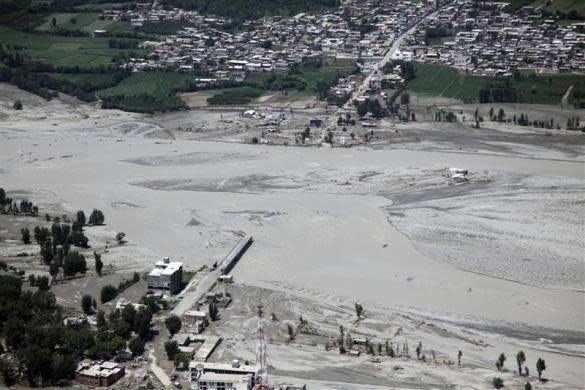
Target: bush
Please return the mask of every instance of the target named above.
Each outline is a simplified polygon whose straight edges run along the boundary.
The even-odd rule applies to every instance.
[[[21,110],[23,109],[23,105],[21,101],[20,100],[16,100],[13,105],[13,109],[16,110]]]
[[[144,352],[145,346],[144,342],[139,338],[141,337],[135,337],[130,340],[130,341],[128,345],[129,348],[133,355],[133,356],[137,356],[142,354]]]
[[[171,334],[172,335],[176,334],[181,328],[182,325],[181,320],[178,316],[174,315],[171,316],[165,319],[165,325]]]
[[[211,105],[244,105],[250,103],[254,99],[262,95],[262,91],[253,88],[243,87],[241,88],[221,92],[207,99],[207,102]]]
[[[90,215],[89,219],[88,224],[93,225],[101,225],[104,223],[105,219],[104,214],[100,210],[94,209]]]
[[[22,240],[24,244],[29,244],[31,241],[31,237],[30,232],[28,228],[22,228],[21,230]]]
[[[169,360],[173,360],[176,354],[179,350],[178,345],[176,341],[166,341],[164,345],[165,350],[167,354],[167,356]]]
[[[73,276],[79,273],[85,273],[87,270],[87,264],[84,255],[74,251],[68,253],[64,260],[63,267],[63,271],[66,276]]]
[[[110,301],[116,297],[118,293],[118,291],[114,286],[110,285],[107,285],[102,288],[100,298],[102,303],[105,303]]]
[[[82,298],[81,302],[81,306],[84,313],[89,315],[92,311],[92,297],[89,295],[84,295]]]
[[[504,383],[502,379],[499,377],[494,377],[492,381],[492,384],[494,388],[499,389],[503,387],[504,387]]]

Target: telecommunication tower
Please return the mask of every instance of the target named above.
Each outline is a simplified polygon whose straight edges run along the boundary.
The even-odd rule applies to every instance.
[[[269,390],[268,383],[268,378],[266,358],[266,342],[265,338],[264,329],[263,306],[259,305],[257,308],[257,339],[256,362],[258,369],[256,378],[256,382],[254,388],[256,390]]]

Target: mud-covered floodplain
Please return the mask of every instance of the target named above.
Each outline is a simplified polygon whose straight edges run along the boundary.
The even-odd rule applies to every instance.
[[[457,329],[492,334],[492,346],[477,353],[476,365],[492,368],[499,349],[508,350],[512,367],[516,346],[529,350],[529,365],[540,355],[548,357],[547,375],[560,381],[562,389],[585,387],[585,264],[584,257],[585,188],[584,137],[560,131],[552,137],[535,132],[528,134],[486,128],[462,138],[461,129],[442,126],[442,138],[429,123],[411,124],[412,129],[402,128],[399,141],[348,148],[332,148],[254,145],[239,142],[237,130],[225,138],[221,120],[213,125],[214,112],[192,112],[159,118],[104,110],[58,100],[48,103],[5,86],[0,117],[0,183],[8,190],[27,191],[37,204],[59,203],[66,210],[99,208],[105,213],[109,227],[126,233],[129,240],[150,254],[133,259],[139,270],[149,269],[153,257],[169,256],[194,269],[220,259],[245,232],[254,235],[255,242],[235,270],[236,282],[325,305],[363,303],[368,310],[399,313]],[[208,122],[206,140],[192,140],[166,131],[166,123],[197,121],[199,114]],[[442,175],[445,166],[469,169],[469,183],[452,183]],[[271,363],[289,377],[295,370],[283,351]],[[27,108],[19,113],[6,108],[17,93]],[[499,141],[482,150],[492,134]],[[304,375],[321,380],[320,375]]]

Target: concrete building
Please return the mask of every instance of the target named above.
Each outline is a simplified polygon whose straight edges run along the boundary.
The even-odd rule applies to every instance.
[[[125,375],[125,368],[117,363],[111,362],[93,362],[85,359],[84,361],[80,362],[76,371],[75,378],[76,382],[85,386],[102,387],[106,387],[112,385]]]
[[[207,326],[209,321],[208,322],[208,317],[206,312],[193,310],[185,311],[184,318],[184,324],[192,328],[194,332],[198,334],[202,333]]]
[[[168,291],[170,295],[176,294],[181,290],[182,284],[182,268],[183,264],[180,262],[171,262],[169,258],[165,257],[162,261],[158,261],[155,265],[155,267],[148,275],[147,279],[148,289]]]
[[[253,384],[257,369],[256,367],[248,365],[240,364],[239,360],[234,360],[231,364],[227,363],[197,362],[191,362],[190,367],[192,385],[192,389],[197,390],[248,390],[252,389]]]
[[[196,383],[195,381],[192,385],[192,390],[252,390],[253,386],[252,375],[234,375],[210,373],[203,373]]]
[[[116,309],[122,311],[129,305],[131,305],[134,307],[135,311],[139,311],[139,310],[147,307],[147,306],[143,304],[133,303],[126,299],[122,298],[121,298],[117,301],[116,305]]]

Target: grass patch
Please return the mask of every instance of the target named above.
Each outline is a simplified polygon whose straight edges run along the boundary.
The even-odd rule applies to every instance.
[[[443,43],[452,41],[455,39],[455,35],[448,35],[450,36],[438,37],[428,38],[428,44],[431,46],[441,46],[444,44]]]
[[[456,69],[441,65],[424,64],[416,63],[416,78],[408,83],[407,89],[419,95],[428,96],[439,96],[477,102],[479,98],[480,90],[490,83],[502,83],[501,79],[493,77],[472,76],[461,73]],[[553,104],[560,104],[562,97],[569,87],[576,83],[585,81],[585,76],[572,74],[535,74],[531,72],[523,72],[521,78],[510,78],[511,86],[516,90],[518,103]]]
[[[250,87],[240,87],[236,88],[229,88],[225,89],[211,97],[206,100],[211,105],[243,105],[248,104],[255,99],[259,97],[263,94],[263,91],[259,89]]]
[[[571,93],[569,97],[569,103],[573,105],[576,108],[581,108],[581,109],[585,108],[585,81],[574,83]]]
[[[349,59],[336,59],[333,57],[324,57],[320,67],[307,64],[296,67],[291,71],[282,70],[270,72],[256,72],[248,75],[246,82],[249,86],[270,91],[278,92],[282,90],[287,90],[287,95],[283,96],[279,95],[279,100],[286,101],[294,101],[308,98],[316,95],[317,91],[317,83],[322,82],[328,84],[332,83],[339,77],[345,77],[351,74],[355,71],[355,60]]]
[[[79,5],[73,8],[86,11],[97,11],[99,12],[108,9],[127,9],[132,7],[136,5],[136,2],[132,1],[128,2],[108,3],[91,3]]]
[[[166,20],[155,23],[150,22],[145,23],[141,28],[140,26],[139,31],[149,34],[168,35],[173,34],[182,29],[186,27],[194,27],[195,25],[189,22],[181,21]]]
[[[185,269],[182,273],[182,285],[185,286],[189,283],[196,273],[197,272],[189,271],[185,271]]]
[[[86,90],[91,91],[108,88],[116,84],[117,80],[115,73],[47,73],[46,75],[54,79],[67,81],[77,85]]]
[[[136,72],[114,87],[103,90],[98,92],[98,96],[102,97],[115,95],[134,96],[145,94],[150,96],[161,97],[174,95],[174,90],[188,83],[195,80],[195,76],[189,74],[173,72]]]
[[[553,0],[545,9],[545,10],[552,13],[556,13],[558,11],[562,13],[568,14],[572,11],[574,11],[581,16],[585,16],[585,1],[581,0]]]
[[[31,34],[0,27],[0,41],[3,45],[17,43],[23,47],[23,51],[27,59],[51,64],[55,66],[78,66],[83,67],[91,66],[108,65],[112,63],[113,56],[127,54],[131,51],[123,49],[110,49],[108,43],[109,38],[101,37],[74,37],[58,36],[42,34]],[[138,55],[145,55],[148,51],[143,49],[131,50]]]
[[[190,82],[194,81],[195,76],[188,74],[172,72],[138,72],[125,79],[116,86],[106,89],[97,92],[97,96],[103,99],[103,108],[117,108],[127,111],[147,113],[171,111],[181,109],[186,107],[183,101],[175,95],[175,91],[184,86]]]

